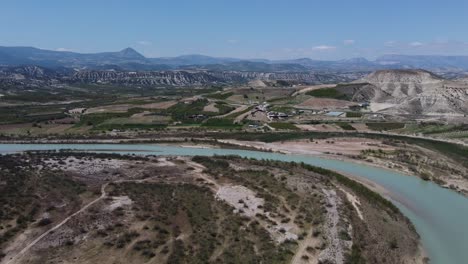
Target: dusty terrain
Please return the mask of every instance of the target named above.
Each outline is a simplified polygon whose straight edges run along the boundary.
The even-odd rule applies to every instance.
[[[331,85],[328,84],[324,85],[317,85],[305,87],[300,89],[292,94],[292,96],[296,96],[300,94],[303,94],[307,92],[319,89],[326,88],[331,88],[335,86],[336,85]]]
[[[365,138],[347,137],[307,140],[292,140],[268,143],[256,141],[224,140],[219,141],[236,145],[252,147],[262,150],[267,150],[293,154],[320,155],[327,155],[327,157],[341,159],[351,159],[355,162],[363,163],[368,165],[381,167],[399,171],[405,174],[418,176],[425,180],[430,180],[442,186],[456,191],[464,195],[468,195],[468,168],[457,160],[430,149],[393,140],[382,140]]]
[[[17,197],[13,204],[10,196],[0,195],[5,214],[0,215],[1,263],[226,263],[247,263],[263,261],[267,263],[347,263],[352,260],[380,263],[384,259],[390,263],[421,263],[417,233],[401,214],[381,198],[375,200],[355,190],[349,182],[317,173],[313,167],[301,167],[296,164],[248,160],[235,157],[196,157],[192,159],[183,157],[137,157],[100,154],[66,153],[27,154],[1,157],[0,189],[4,195],[16,192]],[[30,199],[35,199],[35,207],[29,207]],[[11,170],[17,171],[13,178]]]
[[[267,149],[284,153],[303,154],[313,154],[311,155],[321,154],[358,155],[364,150],[368,149],[377,150],[377,149],[390,150],[388,151],[395,149],[391,146],[383,144],[381,140],[361,138],[342,138],[316,139],[312,140],[295,140],[269,143],[254,141],[224,140],[219,140],[222,142],[241,145],[245,145],[262,149]]]
[[[360,88],[355,91],[353,97],[357,100],[365,100],[373,103],[373,110],[397,114],[421,114],[430,116],[445,115],[463,115],[468,113],[468,107],[466,102],[468,101],[468,86],[461,81],[453,80],[446,80],[430,72],[422,70],[380,70],[354,82],[363,84]]]

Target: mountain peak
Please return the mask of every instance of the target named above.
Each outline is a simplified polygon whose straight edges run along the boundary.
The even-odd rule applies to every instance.
[[[441,81],[441,78],[433,73],[426,70],[418,69],[388,69],[384,70],[379,70],[372,73],[365,77],[365,82],[368,82],[372,84],[381,83],[389,84],[400,83],[408,84],[411,83],[420,84],[425,83],[436,82]]]
[[[352,63],[369,63],[369,60],[365,59],[367,58],[361,57],[357,57],[353,58],[341,60],[341,62]]]
[[[140,58],[144,59],[145,57],[134,49],[130,47],[128,47],[118,52],[122,57],[129,58]]]

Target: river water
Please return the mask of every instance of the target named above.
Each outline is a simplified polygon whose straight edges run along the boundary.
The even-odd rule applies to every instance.
[[[216,155],[237,155],[250,158],[302,162],[364,178],[384,187],[389,193],[388,198],[411,220],[420,236],[424,248],[431,259],[431,263],[444,264],[461,264],[468,263],[468,198],[449,190],[442,188],[435,184],[410,176],[384,169],[358,164],[352,162],[328,159],[314,156],[296,155],[229,149],[185,147],[168,146],[149,144],[0,144],[0,153],[7,153],[30,150],[44,150],[71,149],[85,151],[145,155],[184,155],[188,156],[201,155],[211,156]]]

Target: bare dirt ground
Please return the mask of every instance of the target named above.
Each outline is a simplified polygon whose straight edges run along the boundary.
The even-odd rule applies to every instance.
[[[367,132],[371,131],[367,126],[365,123],[348,123],[358,131],[362,131]]]
[[[176,102],[178,101],[167,101],[163,102],[160,102],[148,104],[141,105],[142,108],[151,109],[166,109],[178,103]]]
[[[332,124],[297,124],[299,125],[294,125],[302,130],[307,131],[323,131],[328,132],[343,131],[343,129],[336,125]]]
[[[243,105],[239,106],[232,111],[225,114],[218,116],[221,117],[225,117],[236,113],[241,112],[247,109],[249,107],[246,105]]]
[[[267,87],[267,86],[264,81],[260,80],[252,80],[254,81],[249,81],[248,84],[249,86],[256,87]]]
[[[55,125],[46,125],[42,126],[46,129],[46,134],[61,134],[65,132],[74,126],[75,125],[69,124],[59,124]]]
[[[203,108],[203,111],[210,112],[215,112],[215,113],[219,112],[219,109],[217,108],[215,103],[211,103],[207,105]]]
[[[107,112],[116,113],[123,113],[127,112],[129,108],[139,107],[147,109],[166,109],[176,104],[178,102],[174,101],[166,101],[162,102],[159,102],[140,105],[128,104],[120,104],[104,106],[96,107],[87,109],[84,114],[101,113]]]
[[[370,108],[372,112],[376,112],[390,108],[396,105],[388,103],[371,103],[370,106]]]
[[[256,197],[256,193],[249,189],[243,186],[239,185],[229,186],[231,185],[227,185],[222,187],[217,191],[216,196],[217,198],[227,202],[229,204],[235,208],[236,212],[241,212],[245,215],[250,217],[254,217],[258,213],[262,213],[262,210],[259,209],[259,205],[261,208],[264,204],[264,199]],[[242,200],[242,203],[238,202]]]
[[[253,114],[249,112],[250,113],[246,113],[243,115],[245,119],[251,120],[255,121],[266,122],[270,121],[265,112],[262,112],[258,111]]]
[[[319,154],[335,154],[339,153],[349,155],[358,155],[362,150],[369,149],[375,149],[392,150],[394,147],[382,144],[382,142],[378,140],[362,138],[329,138],[331,139],[322,140],[316,139],[312,142],[308,140],[298,140],[279,142],[275,142],[269,143],[253,141],[224,140],[220,141],[229,143],[254,147],[264,149],[268,149],[279,152],[297,154],[310,154],[314,155]]]
[[[107,112],[118,113],[122,113],[127,112],[130,107],[134,107],[134,105],[124,104],[120,104],[122,105],[113,105],[96,107],[87,109],[85,112],[85,114],[101,113]]]
[[[254,219],[262,225],[279,244],[287,240],[297,240],[298,237],[297,232],[298,228],[293,224],[281,223],[281,219],[271,215],[262,209],[265,203],[264,199],[258,197],[256,193],[243,185],[233,185],[228,182],[220,182],[204,172],[206,169],[203,165],[193,162],[186,158],[182,158],[183,161],[194,168],[193,172],[195,177],[198,177],[209,183],[210,187],[215,193],[216,198],[225,202],[232,206],[234,208],[234,212]],[[239,167],[235,169],[242,170],[245,168]],[[261,217],[266,217],[267,221],[266,221]],[[276,225],[271,225],[272,221]],[[231,166],[236,167],[232,163]]]
[[[240,122],[251,114],[250,110],[249,112],[244,113],[239,115],[235,118],[234,123],[240,123]]]
[[[360,202],[358,198],[354,195],[347,191],[342,188],[340,188],[341,191],[345,193],[347,199],[352,205],[356,211],[360,219],[364,221],[364,219],[363,215],[359,206],[360,206]]]
[[[46,160],[45,163],[50,166],[54,167],[54,169],[59,170],[68,170],[82,173],[87,174],[95,174],[104,170],[117,169],[125,165],[128,165],[129,163],[121,160],[113,159],[106,159],[84,160],[78,159],[74,157],[70,157],[62,161],[52,160]]]
[[[109,121],[109,122],[113,122],[120,123],[118,122],[129,123],[145,123],[162,122],[166,122],[170,120],[170,117],[162,115],[157,115],[153,114],[149,111],[145,111],[143,112],[134,114],[129,118],[114,118]]]
[[[319,258],[319,262],[327,262],[344,263],[345,257],[344,255],[346,250],[349,250],[351,243],[343,241],[339,237],[339,232],[338,228],[340,217],[338,210],[338,206],[342,203],[340,198],[334,190],[323,190],[328,204],[327,209],[327,223],[326,236],[328,241],[328,245],[326,249],[320,253]]]
[[[310,91],[325,88],[331,88],[336,86],[332,84],[325,84],[323,85],[319,85],[309,86],[301,89],[292,94],[292,97],[296,96],[300,94],[303,94]]]

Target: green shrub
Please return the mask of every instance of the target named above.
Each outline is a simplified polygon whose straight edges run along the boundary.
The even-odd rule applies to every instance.
[[[362,113],[358,112],[346,112],[346,117],[351,118],[358,118],[362,117]]]
[[[323,98],[344,99],[342,100],[348,99],[347,96],[336,89],[334,88],[321,88],[323,89],[318,89],[307,92],[306,91],[306,95]]]
[[[383,122],[374,122],[372,123],[366,123],[367,127],[372,130],[380,131],[385,130],[383,131],[399,129],[406,127],[404,123]]]
[[[336,125],[337,125],[344,130],[356,130],[355,128],[348,123],[344,122],[337,122]]]

